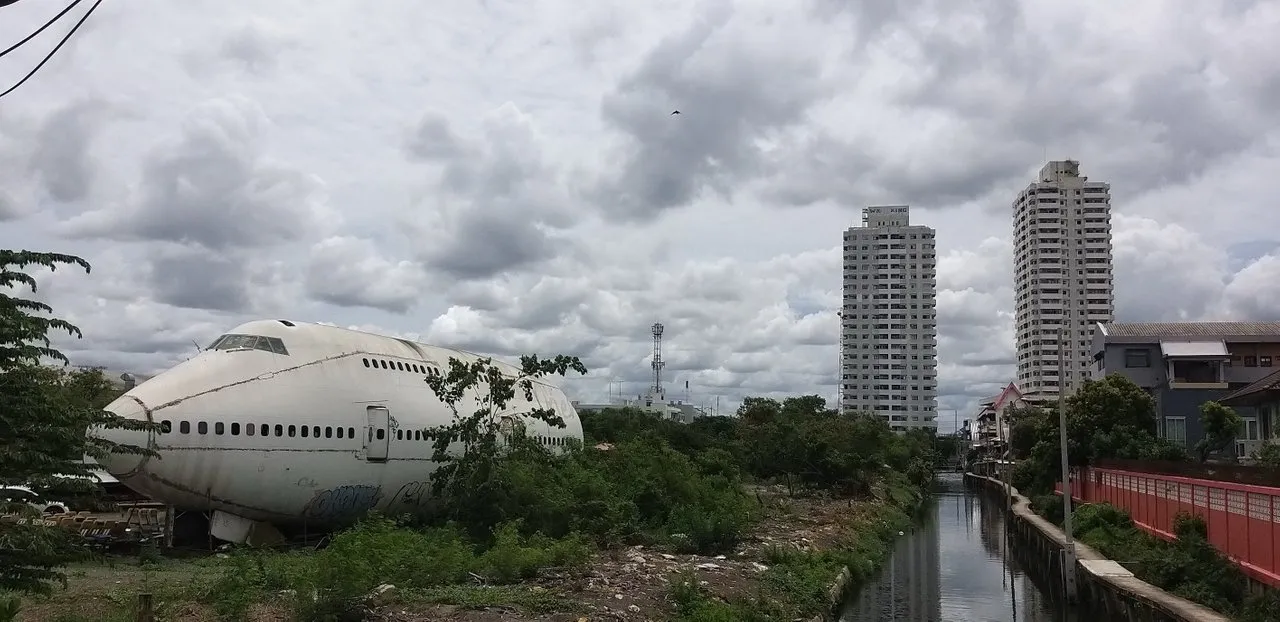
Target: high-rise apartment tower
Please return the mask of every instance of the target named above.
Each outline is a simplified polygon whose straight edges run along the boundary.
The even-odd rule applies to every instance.
[[[918,427],[937,428],[936,283],[935,229],[920,225],[910,225],[909,206],[876,206],[863,208],[862,227],[851,227],[843,233],[843,293],[841,343],[841,409],[875,413],[885,418],[893,429],[900,431]]]
[[[1016,338],[1018,385],[1027,399],[1055,399],[1063,386],[1068,395],[1090,376],[1090,343],[1095,322],[1113,322],[1114,306],[1109,184],[1080,176],[1079,161],[1049,161],[1040,171],[1038,180],[1019,193],[1013,204],[1015,280]],[[1065,378],[1059,379],[1059,347],[1063,347]],[[1059,330],[1066,328],[1066,343],[1059,345]]]

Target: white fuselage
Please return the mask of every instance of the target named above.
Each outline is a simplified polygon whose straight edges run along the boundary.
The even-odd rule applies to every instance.
[[[426,498],[436,462],[432,461],[433,445],[421,433],[452,422],[454,415],[423,380],[429,374],[447,372],[450,357],[469,363],[478,355],[324,325],[261,319],[236,327],[200,354],[131,389],[106,408],[118,415],[160,423],[163,432],[149,434],[120,430],[94,430],[95,435],[120,443],[151,446],[160,458],[114,454],[102,462],[107,471],[142,494],[180,509],[223,512],[248,519],[276,523],[341,524],[371,509],[395,513],[411,511]],[[536,407],[553,409],[567,424],[562,429],[531,418],[519,417],[527,435],[557,452],[568,438],[582,440],[582,429],[576,411],[559,387],[534,379],[534,405],[520,391],[504,412],[525,413]],[[475,396],[468,394],[457,407],[463,417],[475,410]],[[494,361],[513,378],[520,369]]]

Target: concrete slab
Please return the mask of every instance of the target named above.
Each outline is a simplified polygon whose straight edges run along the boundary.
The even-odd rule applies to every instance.
[[[1081,566],[1093,575],[1103,577],[1134,577],[1133,573],[1119,564],[1118,562],[1111,560],[1082,559],[1077,561]]]

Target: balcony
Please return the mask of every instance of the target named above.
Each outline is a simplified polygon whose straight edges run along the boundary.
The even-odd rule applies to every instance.
[[[1161,341],[1160,346],[1166,362],[1169,389],[1218,389],[1225,390],[1229,386],[1224,374],[1224,365],[1230,358],[1224,342],[1220,341],[1186,342],[1169,342]]]

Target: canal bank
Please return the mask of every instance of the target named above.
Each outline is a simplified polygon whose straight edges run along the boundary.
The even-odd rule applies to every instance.
[[[875,622],[890,620],[933,622],[949,621],[961,622],[1109,622],[1107,618],[1077,607],[1069,607],[1053,596],[1045,577],[1023,563],[1006,537],[1009,525],[999,495],[965,487],[962,474],[942,473],[939,478],[934,497],[915,522],[912,530],[896,540],[893,553],[877,574],[853,593],[841,610],[841,622]]]
[[[1072,569],[1077,587],[1079,603],[1088,603],[1092,610],[1110,619],[1152,622],[1228,622],[1228,618],[1210,609],[1162,590],[1137,578],[1127,569],[1080,542],[1074,542],[1076,563]],[[1060,593],[1066,535],[1056,526],[1037,515],[1030,509],[1028,500],[1020,495],[1017,490],[993,478],[965,474],[965,486],[994,495],[1008,525],[1014,557],[1033,572],[1051,579],[1042,583],[1056,594]]]

